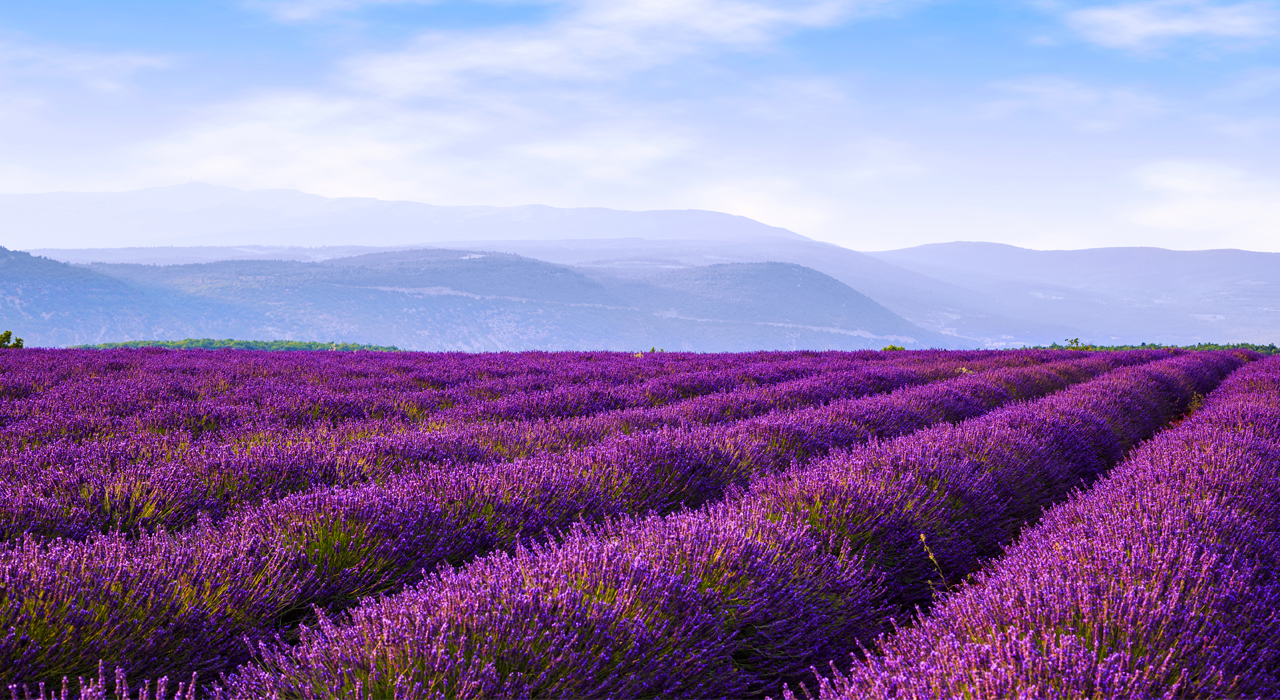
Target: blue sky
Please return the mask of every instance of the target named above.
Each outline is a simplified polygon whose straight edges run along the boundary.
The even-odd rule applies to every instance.
[[[0,193],[118,190],[200,181],[245,188],[293,188],[329,196],[362,196],[452,204],[598,206],[628,209],[701,208],[737,213],[857,249],[875,250],[951,240],[990,240],[1037,248],[1149,245],[1186,249],[1232,247],[1280,252],[1280,0],[989,1],[863,0],[433,0],[187,0],[183,2],[16,0],[0,4]]]

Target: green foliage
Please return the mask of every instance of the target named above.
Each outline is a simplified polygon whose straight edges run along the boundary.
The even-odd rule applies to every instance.
[[[23,338],[18,338],[11,341],[12,337],[12,331],[7,330],[0,334],[0,349],[20,349],[24,347]]]
[[[376,351],[399,351],[398,347],[350,343],[276,340],[272,341],[242,340],[218,340],[205,338],[201,339],[169,340],[140,340],[93,345],[75,346],[84,349],[106,349],[152,347],[160,347],[174,349],[236,349],[278,351],[312,351],[316,350],[347,351],[367,350]]]
[[[904,351],[906,347],[895,345],[889,345],[882,348],[882,351]]]
[[[1068,339],[1066,345],[1054,343],[1046,349],[1073,349],[1103,351],[1118,351],[1138,349],[1159,349],[1174,348],[1190,350],[1220,350],[1243,349],[1251,350],[1263,355],[1272,355],[1280,353],[1280,347],[1273,343],[1266,345],[1250,343],[1201,343],[1187,346],[1165,345],[1150,343],[1144,343],[1137,345],[1116,345],[1108,346],[1083,344],[1077,339]],[[1046,346],[1037,346],[1041,349]]]
[[[1079,338],[1066,339],[1064,348],[1068,349],[1077,350],[1086,350],[1091,351],[1097,349],[1093,344],[1083,344]],[[1059,347],[1055,342],[1052,347]]]

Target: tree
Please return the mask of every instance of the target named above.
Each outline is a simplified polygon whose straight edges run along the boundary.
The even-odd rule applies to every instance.
[[[12,335],[12,331],[7,330],[0,334],[0,349],[20,349],[24,347],[22,338],[18,338],[10,342]]]

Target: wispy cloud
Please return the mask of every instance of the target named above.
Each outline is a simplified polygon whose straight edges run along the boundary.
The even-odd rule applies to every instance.
[[[1265,98],[1280,92],[1280,68],[1270,67],[1263,67],[1250,70],[1230,81],[1221,89],[1215,92],[1214,97],[1220,100],[1247,101]]]
[[[623,3],[612,0],[580,0],[562,3],[566,11],[557,20],[536,28],[501,29],[461,34],[429,33],[421,36],[404,51],[357,57],[346,63],[351,83],[396,97],[439,94],[476,81],[496,79],[605,82],[705,52],[764,47],[794,29],[832,25],[860,12],[869,12],[898,3],[874,0],[815,0],[797,2],[782,0],[639,0]]]
[[[1138,90],[1097,87],[1064,78],[1048,76],[998,83],[995,87],[1003,94],[1001,98],[988,103],[981,110],[985,117],[1002,118],[1037,113],[1050,116],[1083,131],[1110,131],[1162,113],[1166,108],[1161,99]]]
[[[1132,222],[1142,225],[1162,229],[1173,235],[1182,234],[1197,247],[1257,247],[1258,241],[1280,229],[1280,182],[1236,167],[1213,162],[1189,160],[1165,160],[1146,165],[1134,172],[1137,183],[1154,197],[1133,211]]]
[[[129,77],[140,70],[168,67],[172,61],[168,57],[129,52],[117,53],[103,53],[69,50],[57,47],[0,40],[0,80],[20,78],[58,78],[71,80],[97,91],[109,92],[121,89]]]
[[[1233,235],[1240,246],[1274,248],[1279,173],[1268,160],[1279,126],[1272,114],[1278,83],[1269,53],[1205,51],[1220,46],[1256,46],[1280,34],[1280,0],[1058,0],[1039,4],[1055,21],[1054,47],[1027,47],[1019,32],[991,33],[992,22],[1010,27],[1007,9],[976,3],[969,21],[939,28],[939,14],[906,12],[934,0],[232,0],[231,4],[291,26],[243,33],[244,16],[225,12],[226,25],[200,35],[187,61],[151,55],[137,37],[114,53],[61,49],[52,35],[41,45],[0,41],[0,190],[119,189],[198,179],[247,188],[291,187],[332,196],[348,195],[462,204],[721,209],[859,247],[879,249],[964,237],[1053,246],[1150,244]],[[1184,47],[1201,60],[1189,80],[1185,61],[1145,61],[1137,72],[1131,55]],[[1239,170],[1204,162],[1160,161],[1132,175],[1132,163],[1200,153],[1232,154]],[[164,66],[190,70],[189,81],[142,79]],[[423,12],[381,12],[395,3],[439,3]],[[279,58],[268,71],[244,71],[252,56]],[[208,38],[244,35],[245,46],[214,46]],[[1047,32],[1042,19],[1023,26],[1027,33]],[[1055,62],[1041,74],[1017,68]]]
[[[287,22],[297,22],[315,20],[338,13],[355,10],[372,5],[415,4],[432,4],[438,0],[244,0],[244,6],[267,14],[278,21]]]
[[[1207,0],[1152,0],[1108,5],[1099,5],[1065,12],[1066,23],[1087,40],[1107,47],[1136,50],[1148,50],[1178,39],[1204,39],[1222,41],[1255,41],[1275,36],[1280,25],[1280,14],[1274,2],[1260,1],[1224,3]]]
[[[672,191],[688,190],[687,205],[702,206],[705,191],[734,192],[745,202],[761,195],[762,179],[743,178],[744,159],[755,158],[785,170],[808,135],[770,140],[767,148],[742,149],[731,132],[735,121],[747,133],[757,133],[761,121],[807,119],[848,110],[831,84],[782,76],[733,87],[706,75],[715,96],[655,101],[643,96],[653,83],[633,81],[647,70],[675,66],[696,57],[710,61],[739,50],[770,50],[792,31],[832,25],[859,15],[911,4],[916,0],[589,0],[563,0],[552,17],[539,25],[427,33],[403,50],[357,56],[343,63],[340,78],[347,92],[270,92],[223,107],[204,121],[145,150],[145,156],[161,170],[186,161],[198,177],[253,187],[278,182],[315,191],[460,202],[629,205],[637,190],[660,180]],[[844,150],[828,141],[815,156],[828,166],[807,162],[803,171],[824,172],[835,179],[893,177],[914,167],[887,148]],[[304,6],[318,11],[333,4],[311,3]]]

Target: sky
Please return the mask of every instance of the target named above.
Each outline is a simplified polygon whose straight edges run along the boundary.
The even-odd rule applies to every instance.
[[[0,4],[0,193],[127,190],[197,181],[246,189],[290,188],[327,196],[360,196],[454,205],[600,206],[622,209],[708,209],[738,214],[858,250],[883,250],[952,240],[984,240],[1042,249],[1142,245],[1181,249],[1238,248],[1280,252],[1280,0],[790,0],[81,0],[10,0]]]

